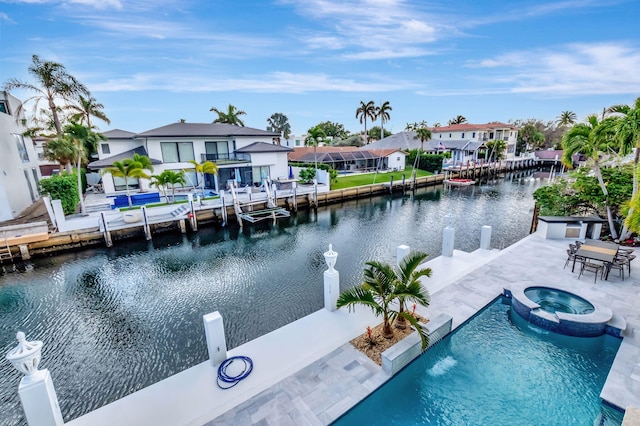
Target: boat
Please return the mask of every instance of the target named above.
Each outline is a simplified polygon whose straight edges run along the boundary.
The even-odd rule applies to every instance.
[[[454,186],[468,186],[476,184],[475,180],[463,178],[450,178],[443,180],[444,184]]]

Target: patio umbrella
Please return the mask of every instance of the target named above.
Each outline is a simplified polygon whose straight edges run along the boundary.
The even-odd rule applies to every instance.
[[[288,177],[289,179],[293,179],[294,177],[292,166],[289,166],[289,173]]]

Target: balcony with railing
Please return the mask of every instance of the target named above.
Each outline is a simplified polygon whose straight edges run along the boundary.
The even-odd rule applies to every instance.
[[[225,153],[223,154],[201,154],[201,161],[211,161],[217,164],[246,163],[250,161],[250,156],[247,154]]]

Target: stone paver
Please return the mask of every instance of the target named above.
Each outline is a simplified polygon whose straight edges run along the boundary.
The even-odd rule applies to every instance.
[[[452,316],[454,328],[463,323],[498,296],[513,283],[529,283],[533,285],[559,285],[588,296],[589,300],[609,306],[617,316],[625,319],[628,328],[623,332],[624,339],[601,395],[606,400],[620,407],[640,406],[640,313],[640,266],[632,268],[631,275],[623,281],[614,274],[606,281],[597,280],[595,285],[591,276],[585,276],[578,280],[578,273],[572,273],[570,266],[563,270],[568,240],[546,240],[535,234],[500,252],[499,256],[449,285],[438,285],[438,290],[432,295],[430,308],[419,312],[428,317],[443,313]],[[347,343],[329,354],[205,425],[240,424],[247,418],[247,413],[256,413],[251,418],[253,424],[277,425],[286,424],[281,413],[283,409],[291,419],[299,420],[301,424],[330,424],[390,378],[381,368]]]

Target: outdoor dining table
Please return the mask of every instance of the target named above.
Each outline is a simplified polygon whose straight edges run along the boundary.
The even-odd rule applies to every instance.
[[[605,274],[604,279],[607,280],[610,268],[618,252],[619,246],[618,244],[596,240],[586,240],[575,253],[574,261],[572,271],[573,272],[575,268],[575,259],[579,257],[580,258],[595,260],[603,262],[605,265]]]

